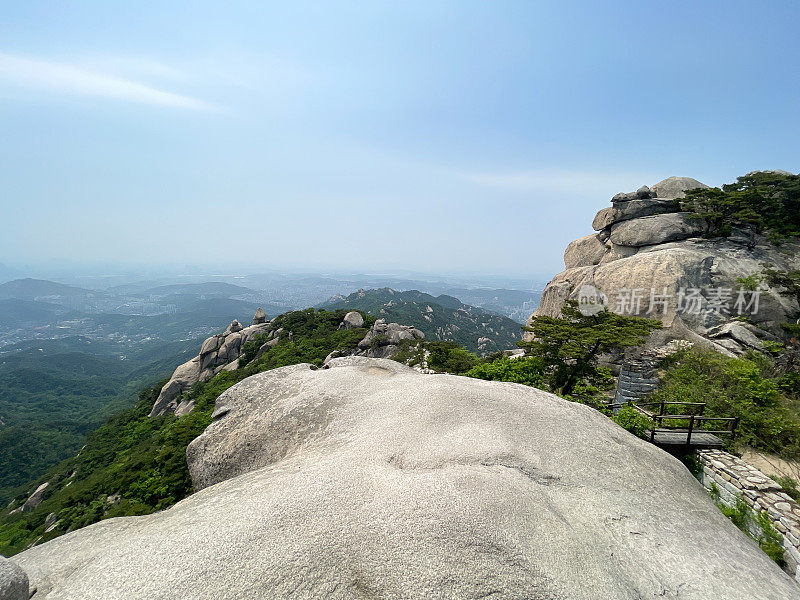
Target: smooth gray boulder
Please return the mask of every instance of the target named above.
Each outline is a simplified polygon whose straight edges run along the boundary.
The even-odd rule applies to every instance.
[[[205,340],[201,346],[199,354],[201,356],[208,354],[217,350],[224,341],[224,335],[213,335]]]
[[[643,217],[617,223],[611,227],[610,238],[612,243],[621,246],[636,247],[661,244],[668,242],[686,239],[702,234],[707,228],[705,222],[691,217],[689,213],[670,213]]]
[[[709,337],[718,338],[725,336],[729,336],[735,341],[746,348],[756,349],[757,350],[763,348],[763,343],[756,333],[758,329],[748,323],[730,322],[709,331]],[[760,333],[764,335],[765,331]]]
[[[22,511],[25,512],[31,511],[37,507],[43,501],[45,492],[51,482],[44,482],[37,487],[36,489],[29,497],[22,506]]]
[[[326,370],[299,365],[258,374],[237,384],[219,398],[213,422],[190,446],[187,458],[198,492],[167,511],[147,516],[107,520],[37,546],[15,557],[39,590],[36,599],[217,600],[221,598],[296,599],[381,599],[606,600],[667,597],[688,600],[770,600],[797,597],[800,588],[718,510],[706,492],[678,460],[626,432],[595,410],[526,386],[443,375],[423,375],[396,362],[353,357],[332,360]]]
[[[200,379],[202,358],[198,356],[177,367],[170,379],[161,390],[157,399],[150,413],[150,417],[161,415],[174,410],[177,406],[175,401],[179,396],[190,388],[192,384],[196,382]]]
[[[661,181],[652,186],[651,190],[656,197],[666,199],[679,199],[685,197],[685,192],[692,189],[702,188],[707,189],[709,186],[695,179],[688,177],[680,177],[672,176]]]
[[[266,314],[263,309],[259,307],[255,313],[252,321],[253,325],[262,324],[266,322]]]
[[[30,595],[28,577],[24,570],[14,563],[1,556],[0,557],[0,600],[28,600]]]
[[[591,234],[571,242],[567,247],[564,254],[564,261],[567,269],[598,264],[606,253],[607,249],[604,243],[600,241],[596,234]]]
[[[364,320],[362,315],[357,311],[349,311],[344,317],[341,326],[345,329],[353,329],[360,328],[364,326]]]

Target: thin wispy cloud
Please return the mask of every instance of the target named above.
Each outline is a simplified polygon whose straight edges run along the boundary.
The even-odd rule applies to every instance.
[[[82,95],[179,109],[202,110],[215,110],[213,105],[187,96],[156,88],[146,84],[122,77],[103,73],[71,64],[26,58],[0,53],[0,87],[6,86],[37,90],[49,93],[67,95]]]

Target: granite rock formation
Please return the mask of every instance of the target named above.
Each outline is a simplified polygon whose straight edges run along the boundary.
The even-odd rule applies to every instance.
[[[203,342],[199,355],[177,367],[170,379],[163,387],[150,413],[150,417],[171,413],[181,416],[194,410],[194,402],[184,396],[194,383],[206,381],[223,370],[231,371],[239,368],[239,361],[244,343],[258,339],[263,342],[257,352],[256,357],[280,343],[282,339],[291,338],[293,334],[270,321],[256,322],[261,320],[261,314],[256,312],[253,325],[245,328],[235,319],[222,334],[213,335]],[[336,357],[352,355],[374,358],[390,358],[397,353],[403,340],[421,340],[425,335],[413,327],[378,319],[354,349],[334,351],[327,357],[326,361]],[[344,316],[339,329],[357,329],[364,326],[364,317],[357,311],[350,311]]]
[[[741,280],[762,273],[766,263],[779,270],[800,269],[800,243],[787,241],[779,247],[750,231],[735,231],[730,237],[704,237],[706,223],[681,211],[680,200],[687,190],[707,186],[692,178],[671,177],[650,187],[644,186],[635,192],[615,195],[612,206],[599,211],[593,221],[594,233],[569,243],[564,256],[566,270],[554,277],[544,290],[540,306],[533,315],[558,316],[567,298],[577,299],[588,290],[596,289],[604,295],[608,308],[617,312],[660,319],[666,328],[651,335],[650,346],[662,345],[673,339],[683,339],[713,348],[728,355],[740,354],[780,335],[780,325],[800,312],[797,301],[762,283],[757,292],[742,288]],[[747,317],[741,323],[737,317]]]
[[[367,334],[358,345],[357,355],[372,358],[389,358],[397,352],[401,343],[405,340],[413,341],[424,339],[424,334],[414,327],[401,325],[397,323],[388,323],[383,319],[377,319]]]
[[[0,556],[0,600],[28,600],[30,596],[28,577],[24,570],[14,563]]]
[[[705,491],[678,460],[631,435],[592,409],[526,386],[444,375],[426,376],[393,361],[349,357],[331,361],[326,369],[297,365],[257,374],[232,387],[219,398],[212,425],[188,447],[188,462],[198,492],[166,511],[147,516],[110,519],[37,546],[15,557],[39,591],[36,600],[124,598],[128,600],[250,598],[508,599],[580,600],[677,597],[687,600],[752,600],[796,597],[798,586],[718,510]]]
[[[151,411],[150,416],[156,416],[172,412],[179,415],[189,413],[193,407],[192,401],[180,401],[181,395],[188,390],[195,382],[208,380],[220,371],[236,369],[243,344],[270,330],[270,322],[261,319],[266,316],[259,308],[253,319],[254,324],[245,328],[235,319],[222,334],[213,335],[203,342],[199,355],[179,366],[162,389]]]

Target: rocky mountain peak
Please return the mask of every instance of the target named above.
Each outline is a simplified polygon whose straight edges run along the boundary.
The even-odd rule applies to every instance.
[[[666,329],[652,334],[653,343],[664,343],[672,339],[685,339],[707,345],[725,354],[739,354],[751,348],[760,348],[765,340],[775,339],[781,324],[800,311],[797,301],[762,283],[756,290],[743,287],[742,281],[756,281],[767,263],[785,272],[800,268],[800,245],[795,241],[786,241],[779,247],[752,231],[735,231],[728,237],[710,237],[709,223],[680,207],[687,190],[709,187],[691,177],[670,177],[650,186],[643,186],[634,192],[614,195],[610,206],[599,211],[591,224],[596,232],[569,243],[564,254],[566,270],[554,277],[544,290],[541,303],[534,315],[558,316],[567,298],[579,299],[582,290],[596,290],[612,311],[662,320]]]
[[[671,199],[677,199],[685,197],[685,192],[692,189],[704,188],[708,188],[709,186],[691,177],[681,177],[671,176],[655,184],[651,188],[656,198]]]

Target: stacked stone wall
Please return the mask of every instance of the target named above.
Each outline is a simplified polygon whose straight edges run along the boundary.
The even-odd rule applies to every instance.
[[[800,505],[783,491],[780,485],[759,470],[736,456],[720,450],[700,450],[696,455],[702,466],[701,482],[710,492],[713,488],[719,492],[719,501],[728,506],[735,506],[737,499],[741,498],[751,509],[753,516],[757,518],[760,513],[766,513],[770,522],[782,539],[786,569],[800,584]]]
[[[622,405],[627,403],[640,401],[651,393],[657,388],[659,381],[656,371],[656,360],[650,357],[640,357],[632,359],[626,359],[621,366],[615,397],[615,404]]]

